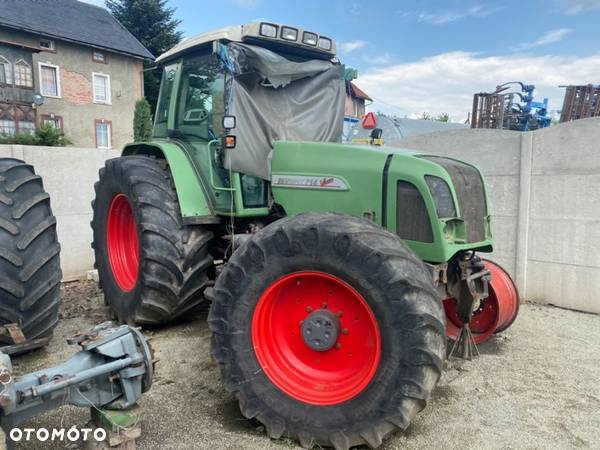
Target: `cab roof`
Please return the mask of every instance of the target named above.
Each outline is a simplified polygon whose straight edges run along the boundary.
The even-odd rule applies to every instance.
[[[330,38],[301,28],[284,25],[274,24],[270,22],[253,22],[245,25],[241,25],[229,26],[199,34],[190,38],[184,40],[166,52],[160,55],[155,61],[159,64],[169,60],[173,59],[194,48],[209,44],[215,41],[242,42],[250,41],[276,44],[303,51],[308,51],[331,58],[335,56],[336,49],[335,44]],[[302,41],[304,33],[310,34],[316,36],[319,41],[319,46],[321,38],[331,43],[331,48],[327,50],[320,48],[315,43],[314,46],[310,46]],[[297,34],[297,40],[293,41],[287,40],[281,37],[279,31],[285,28],[295,30]],[[276,27],[278,34],[273,37],[261,35],[261,28],[262,24]]]

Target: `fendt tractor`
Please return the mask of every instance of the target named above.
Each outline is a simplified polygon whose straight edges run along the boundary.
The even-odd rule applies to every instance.
[[[336,56],[335,42],[309,30],[263,22],[225,28],[188,39],[156,59],[163,72],[152,140],[127,145],[119,158],[108,160],[95,187],[93,226],[95,257],[105,300],[120,321],[152,327],[187,315],[207,299],[212,301],[208,318],[212,336],[212,355],[220,366],[225,388],[237,396],[243,416],[261,421],[272,438],[291,437],[307,448],[318,445],[343,449],[362,444],[377,448],[388,433],[407,427],[417,412],[422,410],[444,367],[447,335],[460,344],[457,351],[468,356],[474,346],[513,322],[518,300],[512,281],[498,265],[481,259],[476,252],[492,252],[491,224],[485,184],[477,167],[452,159],[391,148],[340,144],[345,96],[345,69]]]

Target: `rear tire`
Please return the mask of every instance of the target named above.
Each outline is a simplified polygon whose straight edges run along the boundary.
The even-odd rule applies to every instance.
[[[445,352],[444,314],[442,305],[432,285],[432,277],[422,262],[394,235],[370,222],[344,215],[328,213],[308,213],[278,221],[266,227],[236,251],[217,280],[208,323],[213,333],[212,355],[220,365],[225,387],[238,397],[243,415],[261,421],[272,438],[292,437],[308,448],[318,445],[344,449],[363,444],[376,448],[388,434],[399,429],[406,429],[416,413],[422,410],[441,374]],[[309,347],[303,324],[313,321],[316,310],[338,324],[334,342],[329,342],[327,350]],[[356,378],[361,369],[356,360],[369,369],[376,360],[372,375]],[[265,364],[265,352],[272,362]]]
[[[35,174],[33,167],[19,160],[10,158],[0,158],[0,324],[17,323],[27,340],[51,336],[58,322],[58,311],[60,300],[60,283],[62,276],[59,258],[60,247],[56,232],[56,220],[51,211],[49,195],[44,191],[41,177]],[[0,343],[5,344],[12,344],[12,340],[5,336],[0,336]]]
[[[204,300],[203,291],[210,284],[209,275],[213,260],[208,251],[208,245],[213,233],[201,226],[187,226],[183,224],[175,187],[169,170],[165,161],[143,156],[126,156],[109,160],[99,173],[100,179],[95,185],[96,197],[93,203],[93,245],[100,282],[104,292],[105,300],[120,321],[131,324],[150,325],[164,324],[192,310]]]

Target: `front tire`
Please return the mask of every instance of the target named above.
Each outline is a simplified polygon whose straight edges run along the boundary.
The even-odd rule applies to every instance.
[[[385,436],[397,429],[405,429],[418,411],[422,410],[441,373],[445,351],[444,314],[441,302],[433,288],[430,274],[422,262],[396,236],[369,222],[348,216],[328,213],[308,213],[275,222],[262,230],[235,252],[217,281],[208,323],[213,333],[212,355],[220,365],[225,387],[237,396],[244,416],[261,420],[272,438],[288,436],[299,440],[304,447],[329,446],[344,450],[355,445],[379,446]]]
[[[93,203],[93,245],[100,282],[104,292],[105,300],[121,322],[144,325],[164,324],[193,309],[204,300],[203,291],[210,283],[209,274],[213,261],[207,246],[213,234],[203,226],[187,226],[183,224],[176,191],[170,172],[165,161],[143,156],[126,156],[106,161],[105,167],[100,170],[100,180],[95,184],[96,197]]]

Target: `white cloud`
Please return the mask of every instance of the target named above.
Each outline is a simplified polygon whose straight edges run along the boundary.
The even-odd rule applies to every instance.
[[[391,62],[392,58],[390,54],[388,52],[372,57],[369,56],[366,60],[371,63],[375,65],[383,65],[388,64]]]
[[[522,43],[517,46],[517,50],[524,50],[542,46],[558,42],[562,40],[569,34],[575,30],[568,28],[561,28],[548,31],[535,41],[526,43]]]
[[[600,9],[600,0],[559,0],[559,4],[560,10],[566,14],[573,15],[592,10],[596,9]]]
[[[354,51],[364,47],[367,43],[367,42],[360,40],[356,40],[354,41],[341,42],[339,45],[340,49],[343,53],[350,53]]]
[[[540,100],[544,97],[550,97],[550,109],[560,109],[565,91],[557,86],[567,84],[586,84],[590,82],[596,82],[600,68],[600,54],[582,58],[553,56],[526,57],[522,56],[500,56],[482,57],[474,53],[462,52],[450,52],[410,62],[366,70],[360,76],[358,81],[362,89],[375,100],[370,110],[378,110],[402,116],[418,115],[425,111],[433,115],[445,112],[449,113],[454,120],[464,121],[471,109],[473,94],[477,92],[491,92],[498,85],[505,82],[517,80],[536,85],[535,97]]]
[[[449,23],[458,21],[469,18],[485,18],[501,10],[501,7],[486,7],[482,5],[475,5],[466,9],[460,10],[420,11],[398,11],[402,18],[403,17],[407,18],[414,17],[418,22],[425,23],[432,25],[443,25]]]

